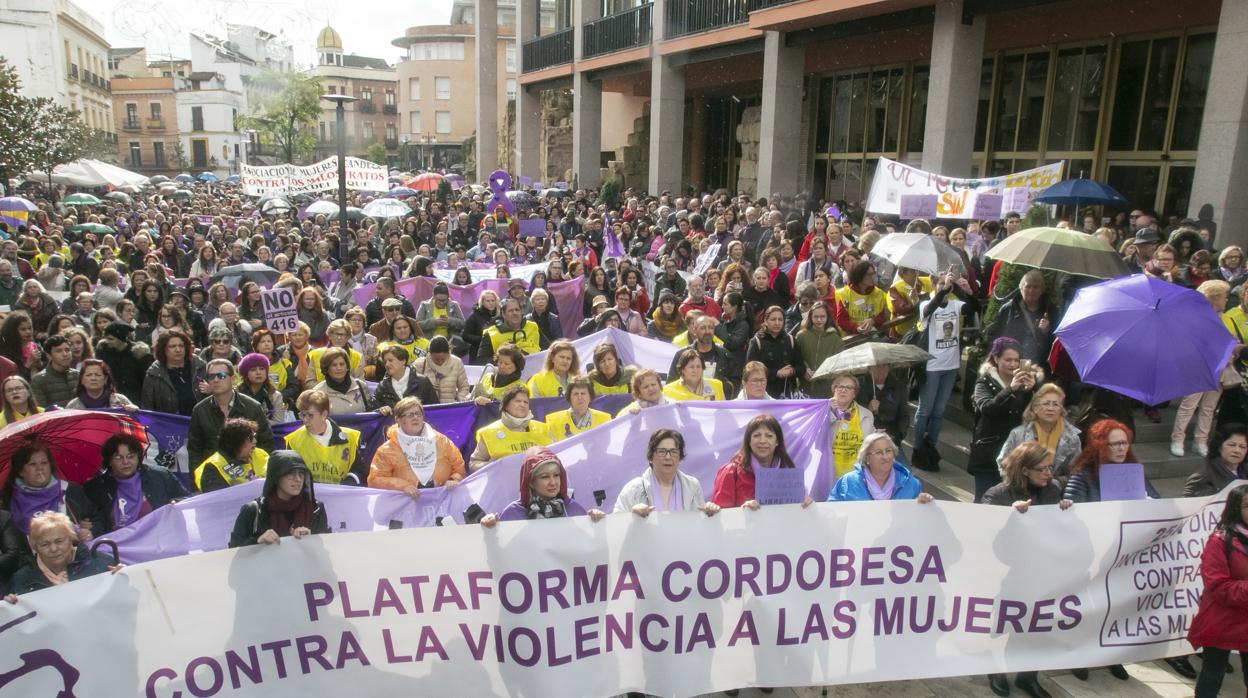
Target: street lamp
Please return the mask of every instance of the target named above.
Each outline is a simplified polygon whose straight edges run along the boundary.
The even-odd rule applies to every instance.
[[[345,104],[357,101],[355,97],[343,94],[323,94],[321,99],[334,103],[336,107],[336,132],[338,167],[338,192],[340,245],[339,252],[339,260],[346,260],[349,256],[347,213],[345,154]]]

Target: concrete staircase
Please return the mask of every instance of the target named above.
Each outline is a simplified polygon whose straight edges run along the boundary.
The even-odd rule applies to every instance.
[[[966,470],[972,438],[974,416],[963,408],[961,393],[954,393],[947,408],[938,446],[942,459],[940,471],[933,473],[917,470],[913,471],[929,486],[934,496],[942,499],[968,501],[973,500],[974,486],[973,478]],[[1155,425],[1140,412],[1136,417],[1137,432],[1133,450],[1151,481],[1164,497],[1181,497],[1184,480],[1200,466],[1203,459],[1195,455],[1188,443],[1187,455],[1181,458],[1173,457],[1169,451],[1169,437],[1176,411],[1174,406],[1161,411],[1162,421]],[[907,455],[912,453],[913,444],[908,439],[904,444]],[[918,406],[911,402],[910,415]]]

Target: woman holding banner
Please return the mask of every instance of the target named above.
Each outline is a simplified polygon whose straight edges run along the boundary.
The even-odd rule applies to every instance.
[[[1244,679],[1248,684],[1248,612],[1248,539],[1248,485],[1241,485],[1228,492],[1226,504],[1216,528],[1207,541],[1201,559],[1200,571],[1204,589],[1187,640],[1197,649],[1203,648],[1203,662],[1195,687],[1195,698],[1216,698],[1219,694],[1232,651],[1239,651]]]
[[[621,490],[613,509],[613,513],[631,512],[643,518],[655,511],[701,511],[711,517],[721,509],[717,504],[706,502],[700,482],[695,478],[680,471],[679,466],[686,454],[683,436],[676,430],[664,428],[652,433],[647,448],[648,470],[624,485]]]
[[[476,434],[476,448],[470,457],[469,470],[474,472],[489,463],[509,455],[520,453],[533,446],[546,446],[552,442],[546,423],[534,419],[529,407],[530,399],[528,389],[522,384],[517,383],[505,389],[500,401],[500,419],[490,423],[478,430]]]
[[[399,400],[393,409],[395,424],[388,428],[385,441],[374,454],[368,476],[368,487],[401,491],[414,499],[419,497],[420,489],[440,486],[455,487],[465,474],[463,457],[459,450],[449,438],[437,431],[426,421],[424,408],[418,398],[409,396]]]
[[[594,398],[594,385],[587,376],[574,376],[568,381],[565,394],[570,405],[569,409],[548,414],[545,421],[550,433],[552,441],[558,441],[602,425],[612,418],[608,413],[593,409],[589,406]]]
[[[541,446],[532,446],[525,451],[525,457],[520,470],[520,496],[500,513],[489,513],[479,521],[485,527],[492,528],[500,521],[515,521],[560,518],[587,515],[595,522],[600,521],[606,514],[595,508],[587,510],[568,495],[568,480],[566,471],[556,454]]]
[[[315,499],[312,474],[300,454],[289,450],[280,450],[273,453],[268,465],[261,496],[241,507],[229,539],[229,547],[233,548],[259,544],[271,545],[280,543],[280,538],[290,536],[298,539],[310,534],[331,533],[324,504]]]
[[[785,447],[783,430],[777,420],[769,414],[758,414],[746,425],[740,450],[717,472],[711,501],[720,507],[743,507],[756,510],[761,506],[755,497],[756,468],[796,468]],[[802,503],[803,507],[809,506],[812,500],[808,494]]]
[[[898,448],[889,435],[880,431],[867,435],[860,448],[852,470],[838,479],[826,501],[857,501],[916,500],[922,504],[932,501],[932,496],[921,491],[922,483],[903,465],[896,460]]]
[[[527,385],[532,397],[559,397],[565,395],[571,379],[580,373],[580,361],[575,347],[570,341],[561,339],[554,342],[547,351],[543,369],[528,380]]]
[[[303,392],[296,401],[298,416],[304,426],[285,436],[285,446],[297,453],[315,481],[324,484],[360,484],[364,478],[364,464],[357,462],[361,433],[357,430],[340,426],[331,419],[331,400],[329,395],[320,388]],[[348,482],[348,478],[353,479],[354,483]]]
[[[696,347],[689,347],[682,350],[675,358],[679,377],[666,385],[663,389],[663,394],[675,402],[690,400],[725,400],[725,393],[722,381],[704,376],[704,364],[700,354]]]
[[[617,349],[613,343],[606,341],[600,343],[594,348],[593,357],[593,369],[589,371],[588,376],[593,384],[593,391],[596,396],[615,394],[625,394],[630,392],[635,369],[630,366],[625,366],[621,360]]]
[[[123,567],[114,560],[103,557],[96,557],[77,540],[74,523],[64,514],[51,511],[42,511],[30,521],[29,545],[36,551],[37,559],[29,562],[18,570],[12,577],[9,594],[4,597],[5,601],[11,604],[17,603],[17,595],[48,588],[105,572],[115,572]]]

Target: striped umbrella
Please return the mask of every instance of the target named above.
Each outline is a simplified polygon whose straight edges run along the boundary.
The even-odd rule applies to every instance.
[[[27,224],[29,213],[37,210],[37,205],[25,198],[17,196],[0,197],[0,219],[9,225],[14,227]]]
[[[1116,251],[1097,236],[1068,229],[1048,227],[1037,227],[1018,232],[988,250],[987,256],[1008,263],[1090,277],[1105,279],[1128,275],[1129,271]]]

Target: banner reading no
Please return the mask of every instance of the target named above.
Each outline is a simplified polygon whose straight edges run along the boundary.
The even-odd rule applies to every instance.
[[[897,502],[790,505],[726,511],[711,519],[698,514],[611,515],[597,525],[585,518],[500,524],[494,531],[472,526],[329,535],[148,563],[26,596],[0,608],[0,633],[8,650],[0,661],[0,676],[34,656],[44,666],[23,678],[24,695],[54,695],[76,674],[75,696],[186,696],[422,695],[607,696],[635,690],[663,696],[686,696],[741,686],[797,686],[1104,665],[1189,652],[1183,639],[1200,592],[1199,554],[1223,504],[1216,498],[1075,505],[1069,512],[1041,506],[1021,515],[1009,508],[964,504]]]

